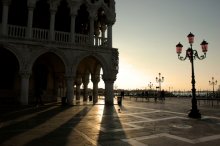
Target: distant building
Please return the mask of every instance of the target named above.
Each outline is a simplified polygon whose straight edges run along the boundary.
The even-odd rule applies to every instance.
[[[38,88],[45,90],[43,100],[46,102],[56,101],[58,97],[66,96],[70,105],[75,100],[79,100],[80,96],[80,86],[83,85],[83,91],[84,101],[87,100],[88,94],[89,75],[93,84],[93,99],[96,103],[98,99],[98,84],[101,77],[105,84],[105,104],[113,105],[113,85],[118,72],[118,50],[112,47],[112,27],[115,22],[116,13],[115,12],[115,0],[0,0],[0,65],[1,69],[0,74],[0,103],[9,102],[18,102],[25,105],[35,102],[35,93]],[[103,72],[102,77],[100,73],[101,68]]]

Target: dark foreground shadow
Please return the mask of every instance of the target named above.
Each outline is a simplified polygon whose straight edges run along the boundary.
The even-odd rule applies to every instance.
[[[68,139],[73,139],[77,142],[78,141],[82,143],[83,145],[83,142],[78,139],[79,138],[72,136],[74,137],[69,137],[71,133],[74,129],[80,122],[87,114],[90,111],[91,107],[83,107],[80,111],[67,121],[52,131],[38,138],[34,139],[25,145],[26,146],[64,146],[70,143],[69,142],[69,141],[73,141]],[[75,143],[71,144],[74,145],[75,145]]]
[[[7,124],[7,126],[1,125],[0,132],[0,145],[2,144],[9,139],[13,137],[21,134],[27,132],[27,131],[36,127],[46,122],[50,119],[55,116],[61,112],[63,112],[69,108],[70,107],[64,107],[56,106],[52,108],[48,107],[45,107],[33,109],[30,109],[29,113],[28,115],[28,110],[23,113],[23,110],[20,114],[20,112],[17,112],[13,118],[13,114],[5,117],[0,121],[5,121],[3,122]],[[14,119],[18,118],[19,116],[21,117],[26,116],[28,117],[23,120],[15,121]]]
[[[105,106],[104,109],[101,124],[102,130],[100,130],[98,139],[98,143],[104,146],[113,146],[124,145],[129,146],[129,144],[122,141],[121,139],[127,139],[125,131],[123,130],[123,126],[120,120],[120,116],[119,115],[121,111],[124,107],[123,106],[119,106],[115,105],[116,106]]]

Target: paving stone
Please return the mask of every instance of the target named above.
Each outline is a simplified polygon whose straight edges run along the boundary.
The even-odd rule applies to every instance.
[[[98,145],[109,146],[127,146],[131,145],[138,146],[193,146],[206,146],[210,145],[215,146],[219,146],[220,140],[220,107],[216,102],[214,107],[213,105],[201,102],[198,106],[202,114],[202,119],[192,119],[187,117],[187,113],[191,108],[191,98],[166,98],[165,102],[157,101],[155,104],[154,100],[146,101],[137,101],[128,97],[123,100],[122,106],[115,105],[113,106],[104,106],[102,98],[97,105],[93,105],[90,103],[77,103],[73,106],[63,106],[59,103],[46,104],[37,108],[33,106],[21,107],[14,107],[10,105],[7,110],[7,106],[2,107],[4,112],[0,112],[0,145],[3,146],[65,146],[94,146]]]

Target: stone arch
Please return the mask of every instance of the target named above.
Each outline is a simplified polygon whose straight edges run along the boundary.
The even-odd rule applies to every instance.
[[[103,91],[104,90],[99,88],[100,79],[102,79],[104,81],[102,77],[105,73],[107,74],[110,70],[110,67],[108,63],[105,59],[101,54],[85,53],[84,53],[77,57],[77,60],[75,60],[75,65],[77,66],[72,67],[76,70],[72,72],[75,73],[76,80],[75,78],[76,84],[76,100],[79,100],[80,95],[79,97],[80,87],[81,83],[83,84],[83,101],[87,101],[88,96],[89,94],[89,101],[93,101],[93,104],[97,103],[98,101],[99,90],[101,93],[101,90]],[[91,84],[93,89],[89,89],[88,86],[90,82]],[[103,72],[103,75],[101,73],[101,68]],[[80,81],[81,81],[83,82],[79,82]]]
[[[89,57],[93,57],[100,63],[102,68],[103,68],[103,75],[110,71],[110,64],[107,63],[106,59],[102,56],[98,54],[82,53],[84,54],[82,54],[76,58],[77,59],[73,62],[75,62],[75,66],[72,68],[75,69],[71,71],[74,72],[76,75],[76,69],[79,65],[81,61],[85,58]]]
[[[46,102],[57,101],[59,87],[61,83],[62,85],[64,81],[65,71],[65,65],[61,58],[55,53],[51,51],[47,51],[42,54],[38,55],[38,56],[34,61],[33,65],[32,66],[32,75],[30,79],[30,91],[32,96],[33,94],[36,98],[37,92],[37,91],[42,90],[44,90],[44,94],[43,101]],[[35,99],[33,98],[28,100],[31,102]]]
[[[0,97],[1,103],[18,103],[18,98],[20,89],[20,85],[19,66],[19,62],[17,57],[14,52],[7,48],[2,45],[0,45],[0,66],[2,69],[0,73]]]
[[[15,48],[17,47],[9,44],[1,44],[2,47],[8,50],[15,55],[19,63],[19,69],[22,70],[20,69],[24,68],[24,63],[25,65],[24,60],[24,59],[21,53],[21,51],[20,53],[18,49]]]
[[[35,61],[37,60],[37,58],[44,54],[49,52],[53,53],[59,57],[62,61],[65,67],[65,72],[69,72],[69,71],[68,67],[70,63],[69,62],[67,58],[63,52],[57,49],[49,49],[49,50],[45,48],[42,48],[44,49],[40,49],[42,50],[38,52],[34,52],[31,56],[32,56],[29,64],[29,69],[31,70]]]

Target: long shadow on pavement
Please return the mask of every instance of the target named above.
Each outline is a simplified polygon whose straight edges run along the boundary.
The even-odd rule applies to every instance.
[[[103,130],[100,130],[98,140],[98,144],[101,145],[105,146],[108,145],[115,146],[124,145],[129,146],[128,144],[120,140],[122,139],[127,139],[125,131],[123,129],[123,126],[120,120],[120,118],[118,114],[120,114],[119,108],[120,109],[124,106],[118,107],[120,106],[106,106],[104,107],[103,116],[101,122],[101,126]],[[122,129],[122,130],[117,131],[113,131],[116,129]]]
[[[44,109],[45,108],[36,110],[36,112],[42,111],[41,112],[32,117],[29,118],[21,121],[16,122],[12,122],[11,124],[4,126],[1,125],[0,132],[0,145],[2,144],[9,139],[23,133],[27,132],[27,131],[36,127],[44,123],[53,117],[61,112],[62,112],[68,109],[68,107],[62,107],[58,106],[53,108],[52,108],[48,110],[44,111]],[[6,120],[4,123],[8,124],[7,123]],[[20,114],[21,117],[24,115]],[[13,121],[14,120],[10,118],[10,120],[11,120]],[[33,112],[30,113],[33,114]]]
[[[87,114],[90,110],[93,107],[82,107],[82,109],[76,114],[72,116],[71,117],[71,118],[62,124],[52,131],[38,138],[34,139],[26,144],[24,145],[27,146],[48,146],[58,146],[73,145],[77,145],[76,143],[79,142],[82,144],[80,145],[87,145],[88,142],[79,139],[81,139],[82,138],[78,135],[70,135],[72,131],[74,134],[74,129]],[[77,142],[75,143],[70,143],[73,141]]]

